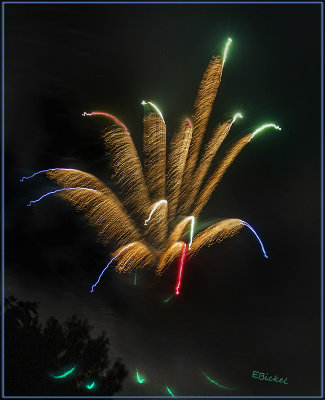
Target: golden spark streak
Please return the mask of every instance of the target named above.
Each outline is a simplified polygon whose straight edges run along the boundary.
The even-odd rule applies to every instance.
[[[145,233],[149,240],[157,246],[159,247],[163,245],[163,244],[166,239],[168,227],[167,224],[167,211],[168,209],[167,204],[167,200],[161,200],[156,202],[153,207],[148,218],[145,222],[144,225],[148,226],[147,230]],[[148,224],[149,220],[151,222]],[[159,206],[159,210],[157,210]]]
[[[193,123],[193,133],[183,178],[183,181],[181,193],[181,203],[183,204],[188,194],[191,190],[193,179],[193,170],[195,169],[201,145],[206,128],[217,92],[221,82],[222,68],[222,60],[220,56],[216,57],[213,57],[208,66],[203,76],[197,96],[194,106],[194,114],[192,119]],[[185,213],[181,207],[180,209],[180,213]]]
[[[130,272],[136,269],[141,269],[151,267],[154,265],[155,257],[145,244],[139,241],[140,242],[133,242],[133,246],[125,249],[122,253],[121,251],[125,246],[116,250],[113,254],[113,258],[120,252],[116,259],[117,264],[115,268],[118,272]]]
[[[97,190],[103,193],[108,195],[112,195],[112,193],[108,187],[100,180],[93,175],[85,172],[74,169],[53,169],[46,172],[47,176],[61,186],[66,188],[79,187],[83,187]]]
[[[179,256],[185,243],[185,242],[181,241],[173,244],[169,247],[167,249],[162,255],[160,259],[156,269],[156,273],[159,275],[163,274],[168,266]]]
[[[181,221],[176,225],[171,233],[168,238],[167,245],[170,246],[175,242],[179,241],[179,240],[182,236],[185,229],[187,225],[191,222],[191,229],[193,233],[194,216],[188,216]],[[192,243],[192,239],[191,239],[190,244]],[[192,238],[193,234],[191,237]]]
[[[219,165],[215,171],[211,176],[199,194],[198,198],[195,203],[194,211],[192,212],[195,217],[199,217],[198,216],[208,201],[216,187],[220,181],[230,165],[231,165],[235,158],[250,140],[252,134],[248,134],[237,142],[228,152]]]
[[[189,147],[192,136],[192,126],[187,118],[182,123],[179,129],[175,134],[170,144],[170,148],[167,167],[167,186],[168,210],[168,221],[171,223],[175,216],[182,183],[182,179],[184,170]]]
[[[190,257],[197,253],[203,246],[210,246],[216,242],[220,242],[229,237],[233,236],[239,232],[239,230],[243,228],[242,220],[238,219],[228,219],[220,221],[219,223],[210,226],[206,229],[195,236],[192,244],[191,249],[188,253],[189,258]]]
[[[144,165],[146,182],[151,198],[154,201],[160,198],[165,198],[166,174],[166,126],[160,116],[155,113],[150,113],[149,115],[144,117],[144,128],[143,149],[145,157],[145,163]]]
[[[139,240],[141,236],[134,226],[130,218],[119,201],[113,193],[108,194],[104,194],[100,191],[92,190],[74,189],[76,190],[62,191],[57,195],[69,201],[78,211],[82,211],[88,220],[90,224],[94,226],[98,232],[99,237],[102,242],[106,244],[113,241],[119,245],[124,242]]]
[[[238,113],[234,115],[233,119],[220,124],[218,126],[213,132],[211,137],[208,143],[206,144],[202,159],[198,165],[195,175],[193,180],[192,189],[187,197],[187,199],[183,206],[183,210],[185,213],[189,213],[190,208],[192,205],[200,188],[203,181],[214,158],[221,145],[227,136],[233,123],[239,118],[242,118],[242,114]]]
[[[218,125],[214,130],[210,139],[208,143],[206,144],[202,158],[200,162],[197,167],[196,171],[194,171],[194,178],[192,182],[192,186],[191,190],[188,194],[183,204],[182,210],[185,214],[189,213],[193,203],[204,179],[213,160],[213,159],[219,148],[228,134],[231,126],[234,120],[229,120],[225,122]]]
[[[111,160],[111,163],[115,173],[115,179],[121,186],[126,198],[126,204],[129,204],[133,211],[138,213],[144,217],[150,202],[147,188],[143,174],[142,166],[132,139],[131,135],[126,135],[124,130],[118,124],[113,124],[103,133],[103,138],[107,149],[107,153]]]

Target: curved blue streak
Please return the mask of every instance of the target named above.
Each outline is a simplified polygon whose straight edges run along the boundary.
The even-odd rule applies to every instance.
[[[242,221],[242,224],[248,227],[255,235],[259,242],[263,252],[265,258],[268,258],[268,255],[267,255],[263,244],[260,238],[257,233],[253,228],[253,227],[246,222],[244,221]]]
[[[52,194],[56,194],[56,193],[68,190],[82,189],[85,190],[93,191],[97,191],[97,190],[81,187],[75,187],[73,188],[68,188],[58,189],[47,193],[43,195],[39,198],[35,200],[30,201],[30,203],[26,206],[31,206],[31,204],[38,202],[44,198],[45,197]]]
[[[23,182],[25,180],[30,179],[39,174],[52,171],[59,170],[74,170],[76,169],[64,168],[53,168],[49,169],[43,170],[36,172],[30,176],[24,177],[23,176],[20,180],[20,182]]]
[[[132,243],[127,246],[126,246],[120,250],[120,252],[111,259],[106,266],[102,271],[98,278],[97,282],[94,284],[93,284],[90,292],[92,293],[94,291],[94,287],[98,284],[102,276],[111,263],[118,257],[118,255],[129,247],[133,245],[133,243]]]

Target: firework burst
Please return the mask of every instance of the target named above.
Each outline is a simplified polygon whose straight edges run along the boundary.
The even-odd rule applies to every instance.
[[[151,268],[160,276],[175,259],[179,260],[175,293],[179,294],[186,256],[191,258],[203,247],[219,242],[236,234],[245,226],[253,231],[267,257],[263,244],[254,229],[246,222],[239,219],[226,219],[205,229],[195,235],[194,228],[196,220],[229,167],[243,148],[262,130],[270,127],[281,129],[273,124],[266,124],[240,139],[228,151],[215,170],[209,173],[212,162],[221,145],[229,133],[232,125],[242,115],[238,113],[232,118],[220,124],[213,130],[200,159],[200,151],[215,98],[219,88],[226,57],[231,41],[229,38],[223,55],[212,58],[203,76],[194,105],[193,115],[182,122],[172,138],[167,151],[166,136],[166,124],[158,107],[150,102],[141,102],[149,112],[144,118],[143,166],[129,130],[119,119],[108,113],[96,111],[82,114],[84,116],[101,116],[109,119],[109,125],[103,133],[103,138],[114,175],[123,195],[123,202],[102,182],[91,174],[74,169],[56,168],[39,171],[28,177],[22,177],[22,181],[43,173],[62,188],[45,194],[38,199],[30,201],[29,205],[37,202],[49,195],[54,194],[70,202],[77,210],[82,211],[89,222],[97,230],[99,238],[103,243],[116,246],[111,259],[91,289],[92,292],[106,269],[113,261],[117,272],[128,272],[136,269]]]

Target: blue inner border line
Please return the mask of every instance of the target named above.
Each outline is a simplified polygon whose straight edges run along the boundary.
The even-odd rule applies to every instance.
[[[227,2],[162,2],[160,1],[154,2],[73,2],[69,1],[65,2],[61,1],[37,2],[12,1],[8,2],[4,1],[1,5],[2,17],[2,115],[2,137],[1,164],[2,168],[1,175],[1,213],[2,217],[1,230],[2,235],[1,242],[2,256],[1,254],[2,276],[2,319],[1,323],[2,331],[2,380],[2,389],[1,393],[3,398],[59,398],[56,396],[5,396],[4,391],[5,366],[4,361],[5,357],[4,352],[4,342],[5,338],[4,321],[4,310],[5,286],[4,271],[5,249],[4,231],[5,215],[5,205],[4,207],[5,191],[4,185],[5,179],[4,173],[5,161],[4,151],[5,143],[5,94],[5,37],[4,32],[5,20],[4,22],[5,5],[10,4],[92,4],[117,4],[121,5],[140,4],[200,4],[249,4],[253,5],[262,4],[315,4],[321,5],[321,142],[321,206],[321,304],[321,396],[175,396],[175,398],[278,398],[305,398],[309,399],[314,398],[323,398],[324,392],[323,371],[324,373],[324,340],[323,336],[324,318],[323,308],[324,292],[323,284],[324,270],[324,250],[323,246],[324,242],[324,189],[323,184],[324,172],[324,156],[323,152],[324,140],[324,117],[323,113],[324,105],[324,55],[323,51],[324,39],[323,6],[323,2],[247,2],[243,1]],[[170,396],[90,396],[93,398],[170,398]],[[80,398],[77,396],[60,396],[60,398]]]

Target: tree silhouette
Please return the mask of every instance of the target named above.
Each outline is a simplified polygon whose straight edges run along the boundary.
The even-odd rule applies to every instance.
[[[114,362],[112,366],[108,356],[109,342],[105,331],[95,338],[91,336],[92,329],[87,320],[82,320],[73,315],[62,324],[53,316],[48,319],[44,327],[40,324],[38,311],[39,303],[18,301],[15,297],[11,296],[5,299],[5,395],[57,395],[88,396],[92,394],[101,395],[111,395],[122,389],[122,384],[129,372],[119,358]],[[71,373],[60,379],[66,372],[73,369]]]

